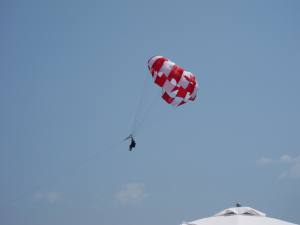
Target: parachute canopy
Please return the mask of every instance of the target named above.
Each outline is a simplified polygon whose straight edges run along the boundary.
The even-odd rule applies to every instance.
[[[155,84],[162,88],[162,97],[167,103],[172,105],[176,107],[184,104],[189,101],[194,101],[196,97],[198,88],[198,84],[194,74],[185,70],[174,63],[168,59],[162,56],[154,56],[148,60],[148,66],[149,70],[152,75]]]

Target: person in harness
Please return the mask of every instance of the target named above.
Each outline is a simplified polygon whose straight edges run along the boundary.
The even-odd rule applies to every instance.
[[[136,143],[133,137],[131,135],[131,142],[129,146],[129,151],[132,151],[133,147],[134,149],[136,145]]]
[[[130,139],[131,140],[130,143],[129,147],[129,151],[133,151],[131,150],[136,147],[136,143],[134,139],[132,134],[130,135],[126,138],[124,139],[126,140]]]

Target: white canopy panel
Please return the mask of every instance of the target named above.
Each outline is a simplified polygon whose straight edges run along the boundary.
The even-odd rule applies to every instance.
[[[266,214],[252,208],[248,207],[235,207],[237,208],[232,208],[226,209],[216,214],[215,216],[196,220],[189,222],[185,222],[181,225],[298,225],[292,223],[286,222],[281,220],[268,217],[266,217]]]

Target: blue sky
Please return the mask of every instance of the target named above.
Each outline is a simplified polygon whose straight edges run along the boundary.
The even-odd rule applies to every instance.
[[[3,0],[0,4],[0,105],[0,190],[1,224],[12,225],[59,224],[76,224],[171,225],[212,215],[239,202],[264,212],[271,216],[300,224],[300,147],[299,136],[300,118],[299,84],[300,34],[300,2],[296,0],[236,1],[75,1]],[[196,75],[199,83],[198,100],[178,108],[172,108],[156,96],[161,92],[153,83],[147,69],[147,59],[154,55],[164,55]],[[151,105],[150,112],[141,111],[138,118],[145,118],[139,127],[136,138],[138,148],[133,152],[128,152],[128,143],[122,141],[130,132],[141,95],[143,101],[139,108],[144,109]]]

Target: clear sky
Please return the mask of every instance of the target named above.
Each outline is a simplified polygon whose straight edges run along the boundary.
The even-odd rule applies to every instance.
[[[299,116],[300,110],[300,0],[215,1],[189,0],[184,1],[134,0],[126,1],[80,0],[1,0],[0,5],[0,214],[0,223],[7,225],[119,225],[178,225],[182,222],[210,216],[239,202],[264,212],[270,216],[300,224],[300,120]],[[190,71],[196,74],[199,84],[198,100],[175,109],[164,103],[158,95],[161,91],[153,84],[147,69],[147,59],[154,55],[163,55]],[[134,152],[128,152],[128,142],[121,142],[130,132],[140,99],[140,109],[151,109],[138,114],[138,118],[146,118],[139,124],[136,138],[137,146]]]

